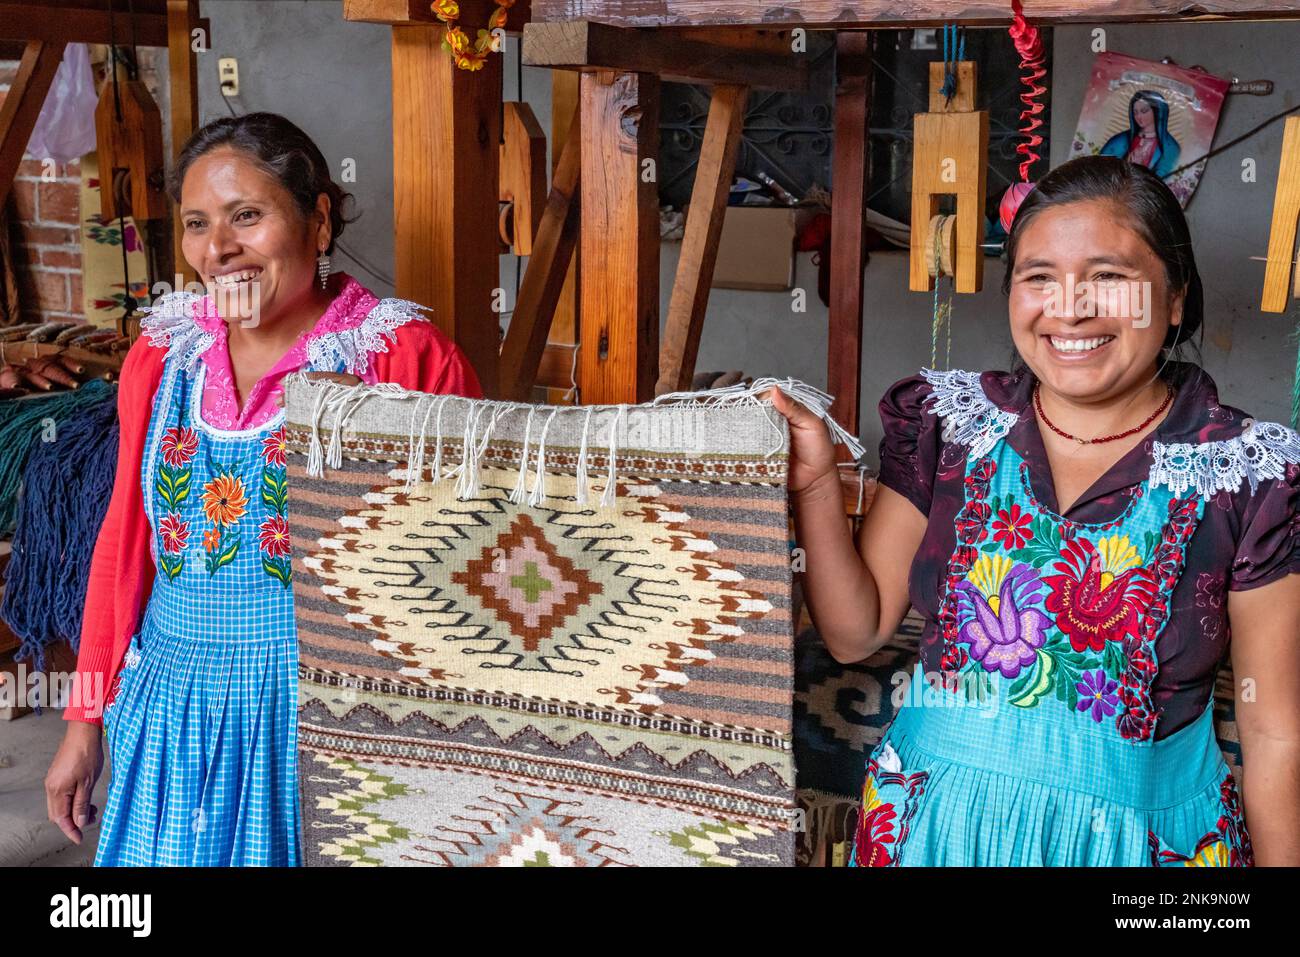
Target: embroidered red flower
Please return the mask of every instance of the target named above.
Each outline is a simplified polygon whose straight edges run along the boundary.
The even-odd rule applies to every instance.
[[[286,438],[285,429],[281,428],[270,433],[262,442],[262,455],[265,462],[270,465],[284,467],[286,463]]]
[[[180,520],[179,514],[170,511],[162,520],[159,525],[159,530],[163,541],[164,551],[171,554],[177,554],[185,548],[189,532],[189,522]]]
[[[1022,548],[1032,536],[1030,529],[1033,516],[1022,512],[1018,504],[1012,503],[1010,509],[1000,509],[992,524],[994,541],[1001,543],[1008,550]]]
[[[168,465],[174,467],[182,467],[192,458],[197,449],[198,440],[197,435],[192,428],[171,427],[165,431],[161,443],[161,449],[164,461]]]
[[[860,866],[886,867],[892,863],[891,846],[896,840],[894,825],[896,815],[893,804],[881,803],[868,810],[864,808],[860,813],[855,850],[856,863]]]
[[[259,525],[260,533],[259,537],[261,549],[271,556],[288,556],[291,550],[291,545],[288,526],[284,516],[274,515]]]
[[[1057,627],[1068,636],[1075,651],[1103,651],[1107,641],[1119,641],[1136,636],[1141,612],[1151,603],[1156,587],[1148,569],[1141,567],[1131,567],[1119,574],[1106,568],[1095,545],[1087,539],[1077,539],[1062,545],[1060,559],[1051,566],[1060,574],[1043,576],[1042,580],[1052,589],[1045,601],[1045,607],[1056,616]]]

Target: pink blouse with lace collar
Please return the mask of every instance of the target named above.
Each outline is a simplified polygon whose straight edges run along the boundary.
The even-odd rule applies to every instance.
[[[194,317],[195,324],[214,336],[213,344],[199,357],[204,366],[202,413],[204,421],[215,428],[230,430],[242,430],[259,427],[277,414],[279,408],[276,399],[282,393],[282,378],[307,364],[309,347],[313,340],[358,327],[380,301],[371,292],[346,273],[339,273],[331,280],[338,292],[312,329],[302,334],[295,343],[253,387],[242,410],[239,406],[228,345],[228,325],[217,312],[210,296],[204,296],[197,305]],[[367,383],[377,382],[374,363],[367,363],[358,376]]]

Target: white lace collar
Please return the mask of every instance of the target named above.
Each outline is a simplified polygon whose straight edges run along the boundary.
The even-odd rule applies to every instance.
[[[1206,499],[1223,489],[1233,493],[1248,483],[1252,496],[1262,481],[1285,478],[1288,464],[1300,464],[1300,434],[1281,423],[1252,420],[1238,437],[1199,443],[1167,443],[1157,440],[1152,443],[1152,462],[1148,479],[1150,487],[1167,487],[1178,496],[1190,489]],[[1019,414],[999,408],[984,392],[979,373],[961,370],[942,371],[923,368],[920,372],[933,389],[922,405],[943,421],[942,440],[969,447],[972,456],[986,456],[1019,420]]]
[[[388,351],[388,343],[395,340],[396,329],[413,320],[429,321],[423,313],[428,308],[414,302],[395,298],[387,298],[377,301],[360,322],[349,327],[325,330],[313,334],[307,341],[306,357],[314,369],[335,370],[341,362],[346,372],[361,377],[368,371],[372,355]],[[141,318],[141,330],[153,346],[167,349],[169,357],[187,371],[193,372],[200,358],[216,342],[216,334],[202,326],[195,313],[205,297],[193,292],[179,291],[160,296]]]

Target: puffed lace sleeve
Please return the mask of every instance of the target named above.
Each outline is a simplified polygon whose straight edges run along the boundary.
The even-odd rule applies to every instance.
[[[941,447],[940,424],[937,418],[923,407],[923,403],[933,388],[922,375],[917,374],[898,381],[887,389],[878,406],[883,428],[883,436],[880,446],[880,468],[878,483],[888,487],[910,501],[925,515],[929,514]]]
[[[1292,573],[1300,572],[1300,464],[1288,462],[1284,476],[1261,484],[1253,496],[1247,497],[1229,583],[1230,590],[1239,591],[1262,586]]]

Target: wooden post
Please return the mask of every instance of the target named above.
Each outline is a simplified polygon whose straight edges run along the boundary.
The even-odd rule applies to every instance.
[[[909,288],[914,291],[932,291],[939,277],[929,275],[935,261],[930,224],[940,209],[940,196],[954,195],[957,207],[954,235],[953,283],[957,293],[980,292],[983,278],[983,209],[986,193],[989,122],[988,112],[975,110],[977,70],[973,60],[956,64],[957,88],[950,102],[940,93],[944,79],[943,63],[931,62],[929,111],[914,116]]]
[[[501,398],[527,402],[535,382],[560,294],[565,282],[577,239],[579,198],[578,191],[580,174],[578,120],[574,118],[571,134],[562,152],[531,255],[501,352]]]
[[[196,56],[193,51],[193,30],[200,28],[198,0],[167,0],[167,36],[172,156],[173,163],[178,159],[186,142],[196,129],[198,117]],[[173,273],[181,276],[184,284],[195,281],[198,276],[183,256],[182,241],[184,228],[177,206],[172,215],[172,237]],[[212,37],[205,35],[202,42],[211,50]],[[174,281],[173,275],[165,275],[166,282]]]
[[[828,390],[834,397],[831,413],[851,434],[859,431],[865,250],[864,241],[866,198],[869,180],[868,153],[868,123],[871,99],[872,59],[870,33],[839,32],[837,36],[832,185],[831,275],[835,278],[831,284],[828,339]]]
[[[658,145],[659,78],[651,74],[591,72],[580,78],[581,142],[581,346],[579,358],[579,382],[583,404],[644,402],[652,398],[657,375],[659,330],[658,289],[659,247],[657,161]]]
[[[528,103],[512,101],[503,104],[503,141],[500,147],[500,176],[499,201],[511,203],[512,223],[511,249],[516,256],[531,256],[548,194],[548,181],[546,155],[546,137]]]
[[[490,54],[480,71],[458,70],[442,47],[443,27],[416,24],[393,27],[392,48],[396,296],[430,306],[435,323],[458,344],[474,367],[488,397],[497,395],[501,316],[493,308],[499,284],[497,214],[502,70],[502,57]]]
[[[657,394],[690,389],[692,382],[723,222],[740,140],[748,89],[742,86],[720,85],[714,88],[698,163],[670,302],[660,363],[660,376],[656,389]]]
[[[577,137],[579,75],[575,72],[555,69],[551,74],[552,111],[551,132],[551,150],[552,178],[556,175],[560,159],[570,133]],[[556,304],[547,342],[555,343],[571,352],[578,342],[578,279],[580,268],[580,252],[575,244],[563,286]],[[546,402],[559,404],[565,400],[568,388],[546,388]],[[566,369],[572,369],[574,363],[570,362]]]
[[[1300,290],[1300,267],[1295,267],[1297,230],[1300,225],[1300,117],[1289,117],[1285,124],[1278,178],[1273,209],[1261,306],[1261,311],[1279,313],[1286,309],[1290,281],[1294,271],[1297,290]]]

